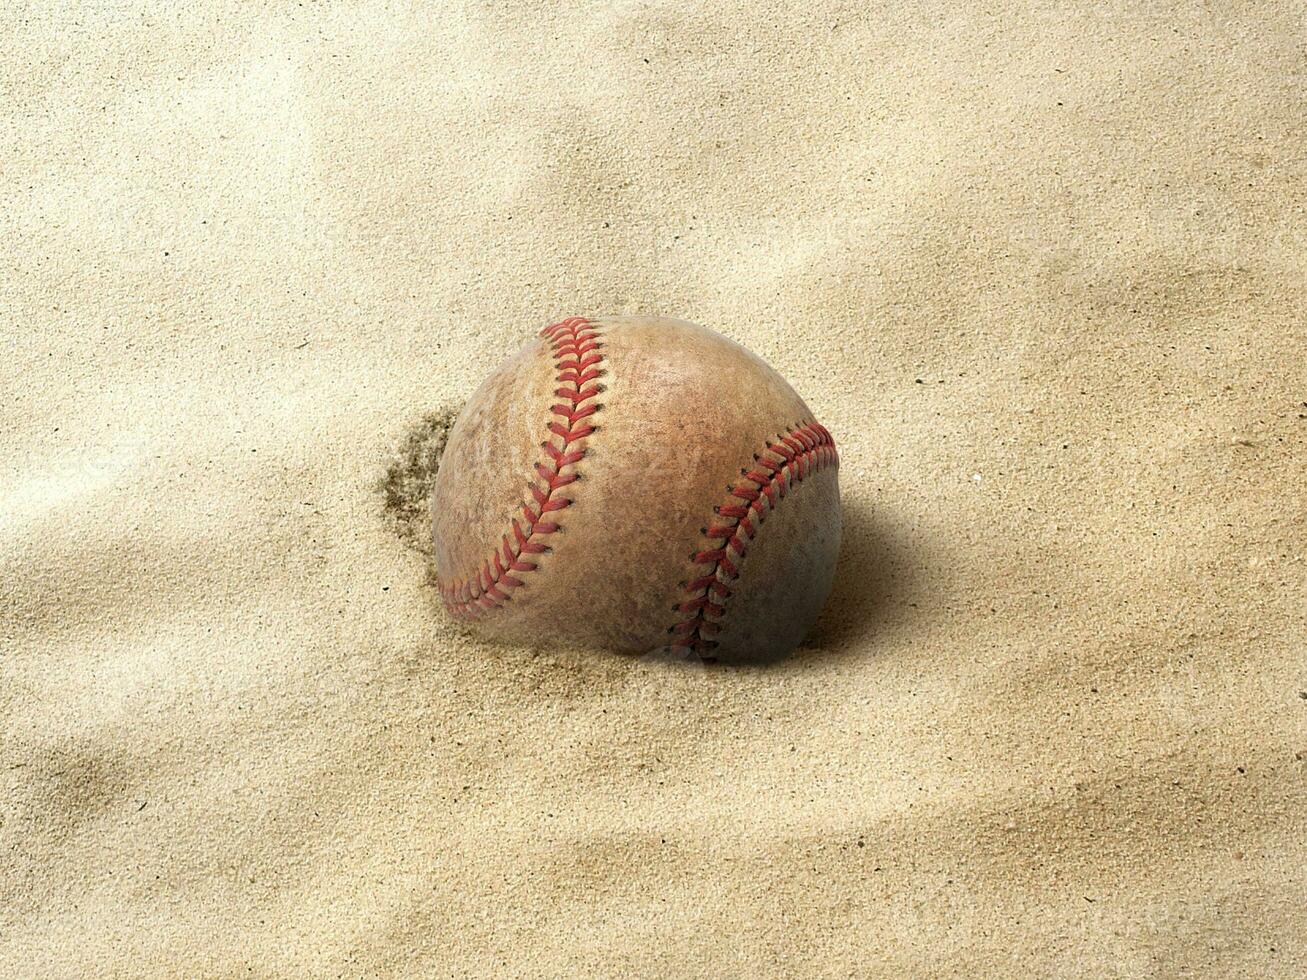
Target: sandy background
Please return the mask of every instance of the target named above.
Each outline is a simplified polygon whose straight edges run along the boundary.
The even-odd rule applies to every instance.
[[[1305,25],[1299,4],[740,4],[456,4],[425,13],[400,4],[5,4],[0,16],[0,967],[3,976],[822,975],[1303,975],[1307,843],[1307,178]],[[836,592],[808,648],[782,666],[754,671],[479,646],[442,617],[397,503],[420,453],[423,416],[453,408],[534,329],[567,313],[655,312],[705,323],[756,350],[789,378],[840,443],[847,534]]]

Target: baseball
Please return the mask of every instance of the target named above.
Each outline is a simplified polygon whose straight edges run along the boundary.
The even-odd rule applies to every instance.
[[[841,533],[837,451],[833,439],[787,382],[759,358],[711,330],[683,321],[652,316],[571,317],[552,324],[493,373],[472,396],[450,433],[431,496],[434,557],[440,595],[449,613],[489,639],[530,646],[569,644],[636,653],[669,650],[721,661],[766,661],[785,656],[803,641],[831,588]]]

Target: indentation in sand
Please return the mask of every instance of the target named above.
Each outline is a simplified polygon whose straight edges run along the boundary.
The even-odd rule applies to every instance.
[[[409,428],[386,469],[379,488],[383,496],[384,514],[393,531],[405,545],[428,557],[431,555],[429,497],[449,432],[461,409],[460,406],[447,406],[427,414]]]

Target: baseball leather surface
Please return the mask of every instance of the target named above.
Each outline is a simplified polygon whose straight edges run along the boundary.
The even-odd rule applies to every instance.
[[[432,493],[434,554],[440,593],[449,612],[491,639],[536,646],[564,643],[643,653],[666,648],[719,660],[768,660],[783,656],[802,642],[830,590],[842,529],[834,441],[784,379],[749,351],[709,330],[680,320],[606,315],[555,322],[490,376],[472,397],[451,431]]]

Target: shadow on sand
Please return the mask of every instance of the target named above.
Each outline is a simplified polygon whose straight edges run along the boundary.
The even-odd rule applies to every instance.
[[[877,520],[866,503],[845,500],[843,515],[844,522],[842,542],[832,591],[815,625],[794,657],[803,658],[846,655],[866,645],[865,641],[889,620],[902,618],[914,576],[914,547],[905,534]]]

